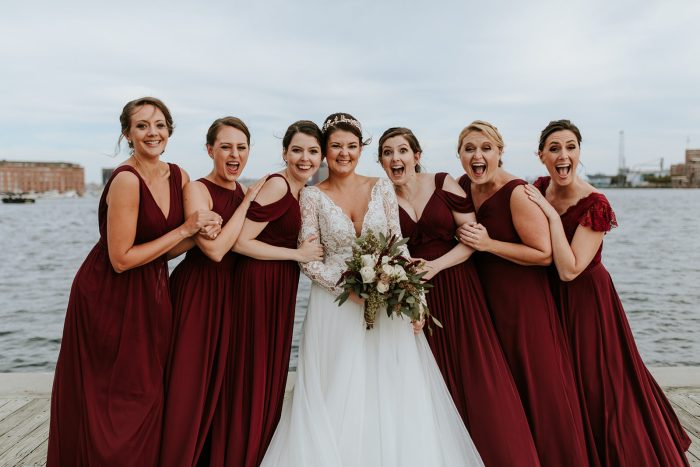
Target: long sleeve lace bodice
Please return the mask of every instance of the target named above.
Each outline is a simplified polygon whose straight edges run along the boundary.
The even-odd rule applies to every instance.
[[[325,194],[318,187],[306,187],[301,191],[300,200],[302,223],[299,239],[300,242],[312,235],[316,235],[325,250],[324,260],[300,264],[303,273],[316,283],[326,289],[336,297],[343,291],[336,284],[342,273],[347,269],[346,262],[352,255],[352,247],[357,237],[351,219]],[[370,230],[376,233],[382,232],[386,235],[394,234],[401,236],[397,199],[392,185],[389,180],[381,179],[373,186],[367,211],[364,218],[361,231],[362,236]],[[404,245],[404,254],[408,256],[408,252]]]

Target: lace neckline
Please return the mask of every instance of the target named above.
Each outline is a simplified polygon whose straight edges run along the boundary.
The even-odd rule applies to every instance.
[[[315,189],[323,196],[327,199],[333,209],[340,213],[350,226],[353,233],[356,238],[360,238],[365,232],[365,220],[375,197],[375,192],[382,179],[378,179],[374,184],[370,193],[370,198],[365,212],[363,215],[359,236],[351,217],[347,215],[343,209],[334,202],[331,197],[316,186],[310,187]]]

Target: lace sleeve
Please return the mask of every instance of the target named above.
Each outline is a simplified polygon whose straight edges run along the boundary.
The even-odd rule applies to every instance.
[[[382,184],[379,187],[382,200],[383,200],[384,209],[387,220],[389,235],[395,234],[400,238],[402,238],[402,233],[400,225],[400,221],[398,207],[398,203],[392,183],[388,180],[382,179],[376,183]],[[411,258],[407,245],[400,246],[400,249],[404,257]]]
[[[312,188],[304,188],[301,193],[300,197],[301,219],[301,227],[298,242],[300,243],[311,235],[315,235],[317,238],[316,242],[323,244],[323,238],[320,231],[319,206],[320,202],[318,189]],[[328,267],[323,261],[312,261],[305,263],[300,263],[300,268],[302,272],[314,282],[326,289],[333,295],[337,296],[341,294],[343,289],[335,285],[340,275],[336,270],[337,268]]]
[[[592,201],[579,220],[580,225],[589,227],[593,230],[599,232],[607,232],[618,226],[615,214],[606,197],[601,194],[594,193],[591,196]]]

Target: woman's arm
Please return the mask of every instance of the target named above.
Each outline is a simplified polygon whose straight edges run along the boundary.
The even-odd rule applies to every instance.
[[[299,242],[313,237],[312,243],[321,245],[320,241],[321,239],[319,222],[320,210],[319,188],[310,187],[302,189],[300,196],[301,220],[301,227],[299,237]],[[326,265],[324,261],[317,260],[304,263],[300,263],[300,270],[313,281],[328,291],[336,297],[342,293],[343,289],[336,285],[339,278],[344,271],[336,267],[330,267]]]
[[[205,235],[198,235],[194,237],[194,241],[204,254],[215,262],[220,262],[225,255],[230,251],[240,235],[247,211],[252,201],[258,193],[264,182],[264,177],[249,187],[241,203],[232,216],[221,229],[220,233],[213,238],[209,238]],[[211,197],[205,185],[196,181],[188,184],[185,188],[185,209],[187,213],[202,209],[211,208],[213,204]]]
[[[187,217],[185,223],[156,239],[146,243],[135,245],[135,241],[139,207],[139,180],[135,174],[125,171],[116,175],[112,181],[107,196],[107,231],[108,253],[113,269],[119,273],[145,264],[167,253],[185,239],[189,238],[204,227],[218,223],[219,215],[210,211],[200,210]]]
[[[478,251],[483,251],[491,253],[520,265],[536,265],[545,266],[551,264],[551,247],[548,222],[542,211],[530,202],[522,186],[518,186],[513,190],[510,201],[511,214],[514,226],[523,244],[498,241],[490,238],[486,229],[483,225],[479,224],[473,226],[463,225],[458,229],[459,240]]]
[[[291,260],[303,263],[311,261],[321,261],[323,257],[323,250],[313,235],[301,242],[298,248],[294,249],[272,245],[255,239],[270,222],[258,222],[250,219],[246,219],[239,237],[233,248],[235,252],[260,260]],[[287,185],[285,180],[279,177],[272,177],[267,180],[260,191],[256,202],[264,206],[279,201],[287,194]]]
[[[569,244],[562,224],[560,215],[542,195],[538,189],[528,184],[526,188],[526,194],[542,211],[548,220],[551,238],[553,259],[561,281],[571,281],[583,272],[595,256],[603,240],[604,232],[595,231],[590,227],[579,225],[570,244]]]

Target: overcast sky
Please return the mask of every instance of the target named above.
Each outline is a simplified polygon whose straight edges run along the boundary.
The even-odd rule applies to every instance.
[[[75,162],[85,166],[87,181],[99,181],[101,167],[113,167],[127,157],[126,151],[112,158],[119,133],[118,115],[127,101],[147,94],[161,98],[170,108],[177,125],[163,159],[181,164],[194,179],[207,174],[211,165],[203,147],[206,130],[214,119],[228,114],[240,117],[251,127],[253,148],[243,176],[258,177],[281,168],[281,136],[292,121],[311,118],[320,125],[327,114],[340,111],[351,113],[362,122],[366,133],[376,140],[389,126],[408,126],[418,135],[424,150],[423,162],[429,171],[462,172],[456,156],[456,138],[461,129],[475,118],[491,121],[501,130],[506,143],[505,168],[518,176],[531,177],[545,172],[534,155],[540,130],[552,119],[569,118],[583,131],[582,160],[587,173],[616,173],[620,130],[625,131],[625,152],[628,165],[681,163],[686,145],[700,148],[700,1],[668,1],[488,2],[392,1],[240,1],[191,3],[118,1],[105,7],[96,2],[38,2],[3,2],[0,26],[0,159]],[[376,163],[376,143],[365,149],[359,172],[377,175],[384,173]]]

